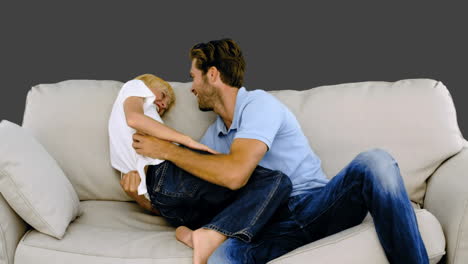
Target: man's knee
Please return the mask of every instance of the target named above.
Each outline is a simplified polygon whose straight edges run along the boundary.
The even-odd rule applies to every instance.
[[[392,156],[391,154],[384,150],[379,148],[375,148],[370,150],[362,152],[358,154],[355,160],[360,165],[370,170],[376,170],[385,169],[389,167],[397,164],[396,160]]]
[[[371,177],[371,180],[377,180],[382,187],[387,190],[395,190],[401,187],[400,173],[397,161],[393,158],[391,154],[384,150],[379,148],[375,148],[367,151],[362,152],[357,156],[355,160],[358,164],[361,169],[365,170],[367,176]]]
[[[362,152],[357,155],[357,158],[363,160],[375,162],[395,162],[395,160],[390,153],[383,149],[379,148],[374,148],[369,150]]]

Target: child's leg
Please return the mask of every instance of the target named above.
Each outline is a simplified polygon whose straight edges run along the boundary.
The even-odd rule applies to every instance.
[[[274,171],[258,166],[254,171],[247,185],[235,192],[223,187],[212,184],[196,177],[179,168],[169,161],[164,161],[165,166],[160,166],[155,174],[161,174],[148,189],[152,201],[164,216],[175,226],[185,225],[193,229],[205,227],[189,234],[193,243],[187,242],[187,237],[178,236],[178,239],[190,246],[194,247],[194,259],[204,260],[208,258],[212,251],[228,237],[236,237],[245,241],[249,242],[252,238],[268,221],[280,204],[287,200],[291,191],[291,183],[288,176],[278,171]],[[147,183],[152,182],[147,179]]]
[[[193,229],[199,228],[210,221],[214,216],[231,202],[235,194],[235,192],[227,188],[210,183],[195,176],[178,167],[173,163],[169,161],[165,161],[159,165],[155,165],[159,168],[151,168],[147,174],[147,188],[151,199],[154,204],[172,225],[177,226],[185,225]],[[214,155],[208,152],[189,148],[183,145],[179,146],[201,154]]]
[[[253,172],[246,186],[235,192],[235,196],[231,200],[234,202],[227,204],[209,223],[202,226],[207,229],[212,229],[227,236],[235,236],[248,242],[266,223],[276,210],[282,203],[287,201],[292,190],[292,185],[288,176],[279,171],[275,171],[259,166],[257,166]],[[214,155],[208,152],[192,149],[181,145],[181,147],[186,148],[201,154]]]
[[[184,226],[181,226],[176,229],[176,238],[180,241],[184,243],[188,246],[194,249],[193,256],[193,263],[206,263],[211,254],[228,238],[224,235],[216,231],[208,229],[200,228],[194,231]]]
[[[292,189],[289,177],[278,171],[272,171],[261,167],[257,167],[246,186],[239,190],[236,194],[235,200],[222,211],[213,218],[210,223],[194,231],[184,226],[177,228],[176,232],[176,236],[178,240],[186,244],[194,249],[194,263],[205,263],[214,250],[224,242],[228,237],[236,237],[247,242],[251,240],[269,220],[279,206],[287,200]]]
[[[153,206],[160,211],[161,215],[174,226],[186,225],[194,229],[198,228],[207,223],[221,210],[228,205],[233,198],[235,193],[231,190],[208,182],[200,179],[192,175],[178,167],[170,161],[165,161],[159,165],[149,168],[147,175],[147,189]]]
[[[175,226],[187,225],[193,228],[198,228],[207,223],[219,212],[231,202],[235,195],[234,192],[226,188],[218,186],[202,180],[191,175],[177,167],[172,163],[166,161],[160,167],[149,169],[147,175],[153,175],[154,179],[147,179],[148,191],[153,204],[170,223]],[[198,229],[194,232],[186,227],[179,227],[176,231],[176,238],[194,249],[194,263],[206,263],[208,258],[221,243],[227,239],[225,235],[212,230],[204,229]]]
[[[178,240],[181,242],[182,242],[191,248],[194,248],[193,243],[193,230],[185,226],[179,226],[178,228],[177,226],[175,233],[177,240]]]
[[[274,171],[258,166],[257,166],[246,185],[237,191],[233,202],[226,207],[219,213],[207,224],[203,226],[203,228],[215,230],[229,237],[235,237],[244,241],[249,242],[262,228],[270,219],[276,210],[282,204],[287,201],[292,190],[292,185],[288,176],[279,171]]]

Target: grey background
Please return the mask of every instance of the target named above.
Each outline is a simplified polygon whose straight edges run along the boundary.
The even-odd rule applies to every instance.
[[[20,1],[2,3],[0,9],[0,78],[0,117],[21,125],[27,92],[34,85],[41,83],[52,83],[70,79],[91,79],[127,81],[139,74],[150,72],[170,81],[189,81],[189,69],[188,50],[193,44],[226,37],[234,38],[243,49],[247,63],[245,86],[249,89],[263,89],[267,90],[288,89],[302,90],[324,85],[365,81],[395,81],[408,78],[430,78],[442,81],[450,91],[456,107],[460,127],[464,135],[468,134],[468,110],[465,77],[467,66],[467,33],[468,17],[463,7],[446,1],[406,1],[398,4],[375,1],[331,1],[309,5],[299,4],[293,1],[284,4],[232,1],[161,2],[157,1],[31,1],[27,3]]]

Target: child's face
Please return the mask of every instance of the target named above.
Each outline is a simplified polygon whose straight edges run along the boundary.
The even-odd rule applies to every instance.
[[[158,114],[161,116],[163,116],[168,107],[171,100],[165,87],[159,86],[158,86],[153,89],[153,93],[155,94],[156,98],[154,102],[158,109]]]

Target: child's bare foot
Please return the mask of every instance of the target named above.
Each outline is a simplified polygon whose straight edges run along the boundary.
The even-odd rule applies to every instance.
[[[215,251],[217,247],[221,245],[227,238],[226,236],[213,230],[200,228],[192,232],[191,234],[194,251],[193,256],[193,264],[206,264],[209,257]]]
[[[193,248],[193,244],[192,239],[193,230],[190,229],[184,226],[179,226],[176,230],[176,238],[181,242],[192,248]]]

